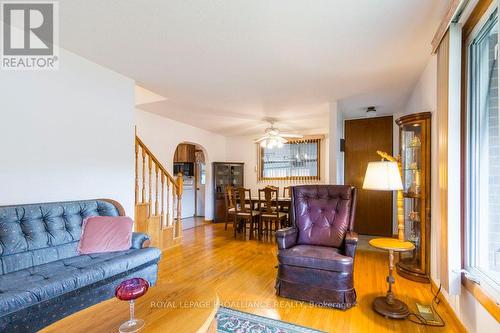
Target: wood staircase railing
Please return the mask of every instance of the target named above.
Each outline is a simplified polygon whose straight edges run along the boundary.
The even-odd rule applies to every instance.
[[[136,230],[139,232],[144,232],[151,235],[152,245],[161,249],[169,248],[180,244],[182,240],[181,203],[183,187],[183,181],[182,177],[173,178],[154,155],[136,135],[135,142],[135,208]]]

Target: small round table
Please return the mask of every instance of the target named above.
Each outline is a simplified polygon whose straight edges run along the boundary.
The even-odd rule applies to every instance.
[[[411,242],[403,241],[392,238],[377,238],[369,241],[369,244],[373,247],[384,250],[389,251],[389,275],[387,276],[388,290],[386,296],[376,297],[372,305],[374,310],[378,313],[386,317],[396,319],[405,319],[409,314],[408,306],[402,301],[394,297],[392,290],[392,284],[394,284],[395,280],[393,276],[394,260],[394,252],[402,252],[414,250],[415,246]]]

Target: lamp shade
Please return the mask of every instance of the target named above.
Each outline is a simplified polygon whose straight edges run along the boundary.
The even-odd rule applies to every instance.
[[[367,168],[363,184],[363,189],[387,191],[402,190],[403,188],[400,173],[396,162],[384,161],[379,161],[377,162],[369,162]]]

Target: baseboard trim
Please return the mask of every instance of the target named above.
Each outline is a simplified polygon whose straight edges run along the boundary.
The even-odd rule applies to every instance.
[[[456,313],[442,293],[441,290],[438,295],[439,299],[446,309],[450,316],[455,322],[460,329],[460,332],[467,333],[468,331],[458,317]],[[431,277],[430,282],[433,289],[433,290],[437,291],[438,287]]]

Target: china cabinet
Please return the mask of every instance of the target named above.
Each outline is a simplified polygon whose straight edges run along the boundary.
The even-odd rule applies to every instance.
[[[224,193],[227,186],[240,187],[244,187],[244,163],[237,163],[215,162],[213,164],[214,199],[214,218],[215,222],[225,221],[225,204]]]
[[[419,282],[429,282],[430,244],[430,221],[431,203],[430,199],[431,153],[431,112],[408,115],[395,120],[399,127],[401,170],[403,184],[405,240],[414,244],[415,248],[412,252],[401,253],[399,261],[396,267],[399,274],[404,277]]]

